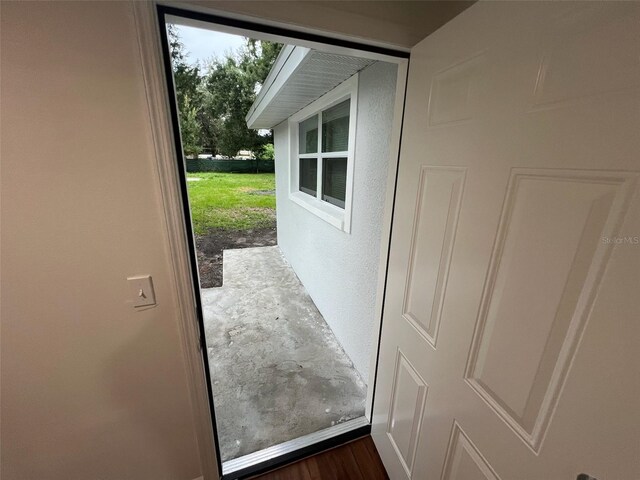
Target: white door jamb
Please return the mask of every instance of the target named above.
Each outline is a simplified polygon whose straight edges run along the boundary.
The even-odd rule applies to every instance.
[[[205,373],[201,352],[199,328],[189,255],[189,248],[185,228],[186,223],[183,212],[173,135],[173,130],[167,92],[156,8],[155,2],[142,2],[132,1],[146,92],[151,130],[155,150],[157,173],[163,202],[164,220],[170,250],[169,255],[174,277],[175,294],[178,307],[177,320],[183,345],[181,349],[185,358],[187,380],[192,408],[203,480],[215,480],[219,478],[212,424]]]

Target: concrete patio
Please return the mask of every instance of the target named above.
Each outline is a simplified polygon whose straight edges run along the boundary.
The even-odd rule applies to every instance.
[[[205,328],[222,462],[230,460],[364,415],[366,386],[296,275],[283,256],[278,246],[224,250],[223,287],[202,289]]]

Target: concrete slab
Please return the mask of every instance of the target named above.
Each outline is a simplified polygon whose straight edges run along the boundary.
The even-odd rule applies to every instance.
[[[223,287],[202,290],[205,328],[222,461],[227,461],[364,415],[366,386],[292,269],[285,260],[278,246],[224,250]]]

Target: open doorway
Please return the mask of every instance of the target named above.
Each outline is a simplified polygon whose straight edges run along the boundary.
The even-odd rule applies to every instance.
[[[246,37],[172,23],[168,23],[167,30],[180,126],[180,132],[193,230],[195,235],[201,288],[221,287],[223,283],[223,250],[276,245],[274,152],[272,131],[268,129],[253,130],[247,127],[244,116],[255,97],[255,89],[261,85],[282,47],[281,43],[255,40]]]
[[[230,475],[323,442],[368,433],[379,327],[380,279],[385,277],[380,256],[388,241],[389,178],[394,173],[392,137],[397,100],[398,64],[353,51],[344,52],[315,43],[312,49],[291,38],[281,37],[269,43],[244,31],[234,39],[217,31],[217,40],[204,40],[221,26],[172,15],[166,18],[166,55],[175,91],[174,111],[181,136],[180,168],[193,241],[192,259],[197,272],[201,327],[222,472]],[[210,47],[200,59],[191,58],[199,42]],[[273,232],[269,238],[256,241],[253,234],[261,229]],[[221,51],[211,47],[234,40],[237,46]]]

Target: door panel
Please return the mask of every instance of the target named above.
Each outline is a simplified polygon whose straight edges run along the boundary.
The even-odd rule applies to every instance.
[[[387,427],[388,437],[398,456],[406,473],[410,476],[414,464],[421,419],[423,415],[428,386],[402,353],[398,351],[396,364],[389,422]]]
[[[446,283],[463,189],[465,169],[456,168],[422,167],[418,189],[414,230],[410,250],[410,258],[403,310],[405,319],[412,323],[425,340],[435,347]]]
[[[575,351],[575,342],[581,333],[594,293],[599,286],[603,267],[611,248],[601,241],[601,237],[613,237],[626,210],[635,174],[587,171],[529,170],[514,169],[509,186],[477,323],[475,340],[466,374],[470,386],[537,451],[547,417],[557,398],[557,390]]]
[[[497,476],[458,424],[454,422],[452,433],[447,453],[443,475],[443,480],[498,480]]]
[[[373,421],[373,437],[392,478],[560,480],[573,479],[582,472],[607,480],[640,478],[640,428],[636,405],[640,392],[635,343],[640,334],[640,243],[640,200],[638,192],[640,153],[640,3],[479,2],[416,46],[411,57]]]

